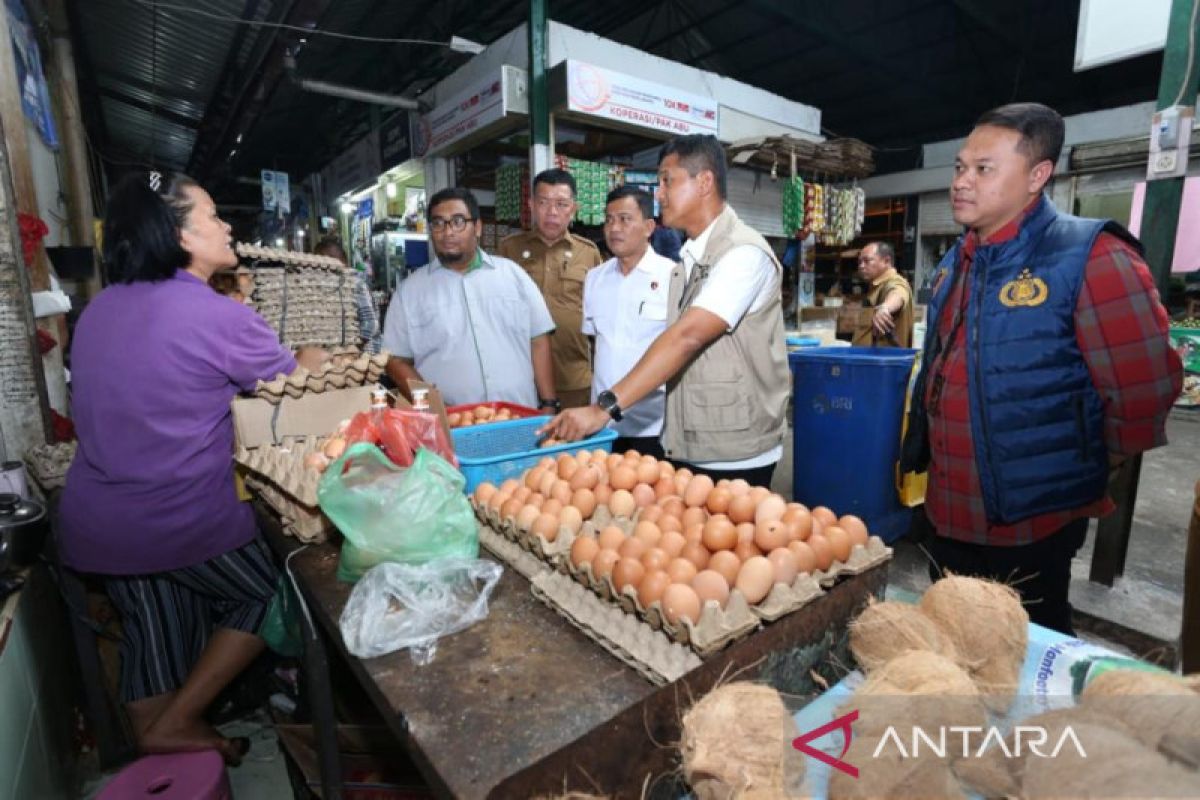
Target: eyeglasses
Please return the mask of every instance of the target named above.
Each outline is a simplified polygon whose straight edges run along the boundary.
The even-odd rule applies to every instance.
[[[437,232],[441,232],[448,228],[454,232],[461,232],[467,227],[468,223],[475,221],[474,218],[466,217],[462,215],[455,215],[449,218],[434,217],[429,220],[429,226],[432,231]]]

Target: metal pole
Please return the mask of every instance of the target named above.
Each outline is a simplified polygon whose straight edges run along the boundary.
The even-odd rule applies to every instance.
[[[530,155],[531,177],[550,167],[553,153],[550,137],[550,118],[546,72],[547,68],[548,33],[547,8],[548,0],[530,0],[530,11],[528,27],[529,53],[529,76],[530,140]]]

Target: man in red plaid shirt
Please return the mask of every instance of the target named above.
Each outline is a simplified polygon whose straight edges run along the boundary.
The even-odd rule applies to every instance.
[[[934,526],[932,578],[943,571],[992,578],[1018,589],[1033,621],[1064,633],[1073,633],[1068,595],[1072,559],[1085,540],[1089,517],[1103,516],[1115,508],[1107,493],[1108,471],[1132,455],[1165,443],[1165,419],[1182,386],[1182,365],[1166,339],[1169,322],[1136,239],[1112,221],[1084,220],[1059,213],[1043,194],[1061,152],[1064,133],[1062,117],[1041,104],[1019,102],[984,113],[957,156],[951,194],[954,218],[968,230],[935,273],[929,330],[902,459],[904,471],[929,470],[926,509]]]

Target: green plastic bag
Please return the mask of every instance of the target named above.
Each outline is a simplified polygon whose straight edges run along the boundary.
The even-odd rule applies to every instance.
[[[280,578],[275,595],[272,599],[258,633],[272,651],[284,657],[297,658],[303,654],[303,643],[298,604],[289,579],[285,573]]]
[[[418,564],[449,557],[472,559],[478,556],[478,532],[473,512],[464,492],[464,475],[438,455],[425,448],[419,450],[412,465],[406,469],[394,465],[374,444],[356,443],[326,469],[318,488],[318,504],[344,537],[337,578],[349,582],[356,581],[366,570],[385,561]]]

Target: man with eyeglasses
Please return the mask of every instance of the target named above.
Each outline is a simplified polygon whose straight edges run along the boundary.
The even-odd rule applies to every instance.
[[[550,409],[557,408],[550,340],[555,324],[537,287],[519,266],[507,259],[484,253],[477,243],[482,230],[477,200],[468,189],[456,187],[436,192],[428,203],[427,218],[435,260],[399,285],[387,311],[382,344],[391,354],[386,371],[404,394],[409,397],[408,380],[424,380],[437,385],[447,405],[499,401]]]
[[[871,242],[863,247],[858,258],[859,273],[869,284],[866,307],[857,321],[852,343],[859,346],[888,346],[904,348],[911,347],[913,324],[912,289],[907,280],[894,267],[894,248],[887,242]]]
[[[557,395],[563,407],[577,407],[590,404],[592,370],[588,341],[581,331],[582,321],[583,287],[588,272],[603,262],[599,249],[586,238],[570,233],[569,226],[576,213],[576,184],[570,173],[561,169],[548,169],[535,176],[531,201],[532,230],[512,235],[501,241],[497,253],[521,265],[541,291],[556,325],[551,345],[554,362]]]

